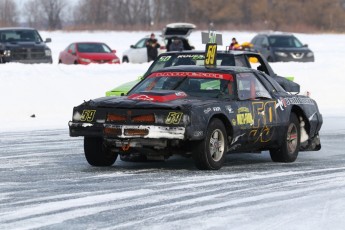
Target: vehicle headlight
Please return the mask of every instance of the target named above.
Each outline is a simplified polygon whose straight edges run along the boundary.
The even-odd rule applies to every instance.
[[[306,56],[309,57],[313,57],[314,56],[313,52],[308,52]]]
[[[91,60],[89,59],[83,58],[79,58],[80,61],[85,62],[91,62]]]
[[[117,58],[115,59],[113,59],[112,62],[115,63],[119,62],[119,59]]]
[[[275,52],[275,54],[278,56],[285,57],[289,56],[284,52]]]
[[[11,50],[4,50],[4,54],[3,52],[4,56],[8,57],[11,56]]]
[[[52,54],[51,50],[47,49],[45,49],[45,55],[47,56],[51,56]]]

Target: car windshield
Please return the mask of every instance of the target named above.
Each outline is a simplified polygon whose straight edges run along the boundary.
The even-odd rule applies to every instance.
[[[102,43],[79,43],[78,42],[77,47],[78,52],[83,53],[110,53],[112,52],[110,48],[106,45]]]
[[[272,47],[276,47],[291,48],[298,48],[303,47],[303,45],[296,37],[292,36],[272,36],[270,37],[269,38],[269,42]]]
[[[0,41],[3,42],[40,42],[44,41],[42,39],[36,30],[4,30],[0,31]]]
[[[190,65],[199,66],[204,66],[205,58],[205,54],[203,53],[166,53],[158,58],[150,67],[148,70],[148,73],[156,71],[172,66]],[[227,53],[228,54],[220,53],[222,54],[217,54],[217,57],[216,62],[218,66],[242,66],[242,63],[238,63],[238,62],[233,54]],[[243,67],[245,65],[243,62]]]
[[[229,74],[219,73],[212,73],[190,72],[155,72],[146,78],[140,83],[131,91],[130,95],[145,91],[170,90],[184,91],[183,92],[190,96],[208,98],[234,98],[233,87],[234,87],[233,80],[233,76]]]

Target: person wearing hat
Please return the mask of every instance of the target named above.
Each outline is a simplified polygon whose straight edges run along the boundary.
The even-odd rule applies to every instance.
[[[147,50],[148,62],[155,60],[158,55],[158,48],[160,48],[160,45],[155,38],[155,34],[153,33],[152,33],[146,43]]]

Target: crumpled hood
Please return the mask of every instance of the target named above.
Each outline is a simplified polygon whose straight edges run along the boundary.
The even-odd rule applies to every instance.
[[[129,96],[119,96],[105,97],[99,98],[85,102],[83,105],[107,108],[126,108],[131,109],[133,108],[138,109],[142,108],[143,109],[151,108],[152,109],[170,109],[181,110],[185,108],[190,108],[193,106],[198,106],[203,105],[212,104],[216,102],[216,100],[203,100],[200,98],[190,97],[182,91],[168,90],[159,90],[157,91],[153,91],[141,92],[137,94],[133,94]]]

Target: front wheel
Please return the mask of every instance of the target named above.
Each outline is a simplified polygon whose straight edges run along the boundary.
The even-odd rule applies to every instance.
[[[227,144],[227,138],[226,131],[223,124],[221,120],[217,119],[212,119],[208,126],[206,133],[205,139],[196,143],[196,146],[193,151],[193,158],[195,162],[196,167],[201,170],[218,170],[223,166],[225,159]]]
[[[118,153],[112,152],[109,146],[105,145],[102,138],[98,137],[85,137],[84,140],[84,151],[86,159],[90,165],[95,166],[109,166],[113,165],[116,160],[118,156]]]
[[[298,118],[296,114],[295,113],[291,113],[289,123],[286,130],[285,131],[283,137],[284,138],[282,144],[279,148],[270,150],[270,154],[272,161],[277,162],[294,162],[297,158],[300,146],[300,127]]]

